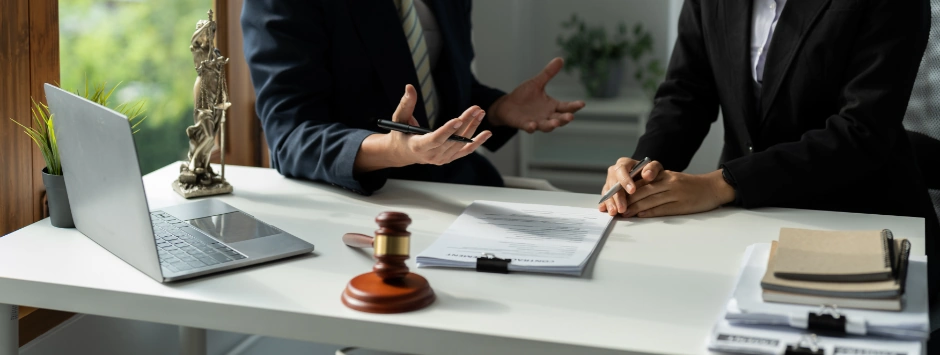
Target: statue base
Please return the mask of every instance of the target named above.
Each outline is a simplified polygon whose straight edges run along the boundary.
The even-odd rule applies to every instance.
[[[233,187],[225,180],[218,181],[208,185],[182,183],[177,179],[172,184],[173,190],[175,191],[183,197],[187,199],[198,197],[218,195],[231,193],[233,191]]]
[[[370,313],[402,313],[421,309],[431,304],[435,299],[435,295],[426,279],[419,275],[410,273],[400,280],[392,282],[386,282],[372,271],[358,276],[352,279],[347,286],[342,296],[342,301],[347,307],[360,311]]]

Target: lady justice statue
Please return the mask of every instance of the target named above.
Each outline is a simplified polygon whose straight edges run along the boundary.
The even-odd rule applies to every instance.
[[[224,131],[226,109],[232,104],[228,101],[226,80],[224,67],[229,59],[221,55],[218,49],[213,46],[216,32],[216,23],[213,19],[213,12],[209,9],[208,20],[198,21],[190,46],[197,75],[194,87],[194,124],[185,130],[189,140],[188,161],[181,166],[179,178],[172,185],[174,190],[186,198],[230,193],[234,189],[224,178],[225,135]],[[220,148],[221,175],[215,173],[210,166],[210,158],[214,149],[217,135],[220,135]]]

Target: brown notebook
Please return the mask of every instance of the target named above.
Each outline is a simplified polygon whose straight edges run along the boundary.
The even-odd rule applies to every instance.
[[[762,291],[762,301],[769,302],[799,304],[816,306],[825,305],[836,305],[840,308],[868,309],[890,311],[901,311],[902,307],[901,296],[883,299],[846,298],[830,297],[775,291],[766,289]]]
[[[904,292],[904,283],[896,280],[906,280],[907,262],[910,250],[910,242],[906,239],[898,239],[893,241],[899,273],[896,278],[880,281],[856,282],[829,282],[794,280],[780,278],[776,276],[774,266],[779,256],[779,242],[772,242],[767,269],[761,281],[761,287],[766,291],[771,291],[802,295],[809,297],[825,297],[839,299],[880,299],[885,300],[899,298]],[[841,302],[834,302],[842,306]]]
[[[889,230],[856,231],[826,231],[790,228],[781,228],[776,263],[774,267],[776,277],[797,280],[851,282],[888,280],[892,278],[892,258],[893,236]]]

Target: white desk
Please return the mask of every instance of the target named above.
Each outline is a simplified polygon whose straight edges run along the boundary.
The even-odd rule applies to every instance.
[[[602,245],[595,264],[581,278],[524,274],[488,274],[465,270],[412,268],[429,280],[439,299],[422,311],[395,315],[373,315],[350,310],[342,305],[339,297],[349,279],[372,268],[371,253],[345,247],[340,236],[347,232],[373,233],[375,216],[385,210],[408,212],[412,219],[412,257],[429,245],[473,199],[594,207],[597,195],[503,189],[400,181],[392,181],[372,197],[363,197],[341,189],[282,177],[270,169],[227,167],[227,175],[236,192],[221,199],[316,245],[316,252],[307,256],[175,284],[159,284],[72,229],[56,229],[46,219],[0,239],[0,304],[15,304],[146,321],[421,354],[706,354],[705,340],[731,289],[745,246],[774,239],[782,226],[828,229],[865,229],[890,228],[898,237],[912,238],[914,255],[924,254],[924,223],[916,218],[779,209],[753,211],[723,209],[700,215],[646,220],[619,220]],[[144,177],[151,209],[184,202],[169,186],[178,171],[176,163]]]

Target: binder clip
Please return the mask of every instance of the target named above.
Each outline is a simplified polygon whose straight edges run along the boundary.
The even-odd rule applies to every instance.
[[[481,272],[509,274],[508,266],[512,259],[501,259],[490,253],[482,253],[482,256],[477,258],[476,267],[476,271]]]
[[[816,334],[804,334],[796,345],[788,345],[784,355],[824,355],[825,353],[823,348],[818,345]]]
[[[807,330],[817,333],[845,335],[846,333],[846,319],[839,311],[837,305],[822,305],[817,313],[808,313],[808,321]]]

